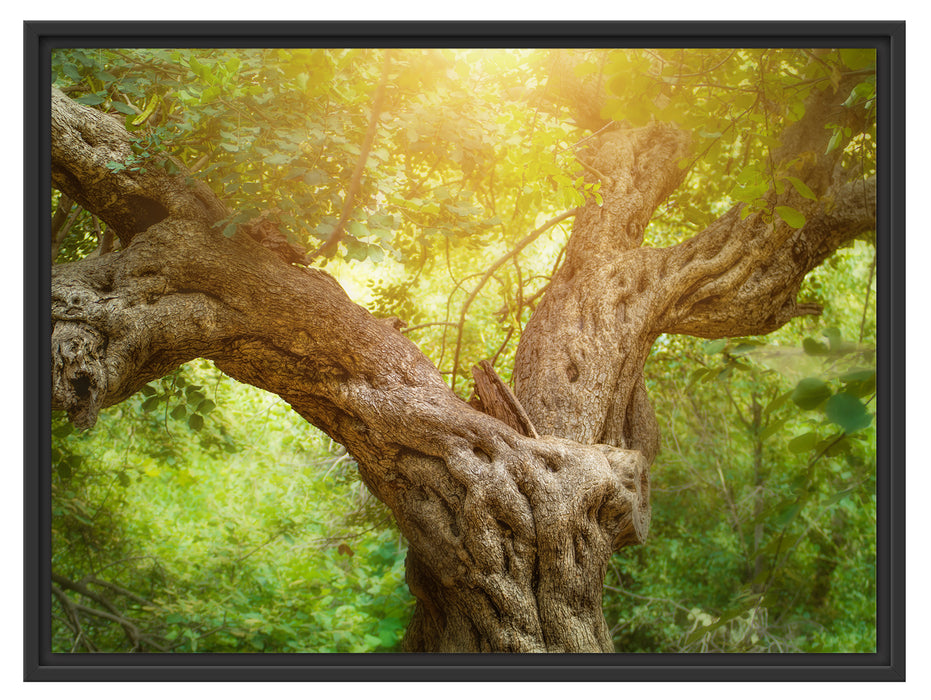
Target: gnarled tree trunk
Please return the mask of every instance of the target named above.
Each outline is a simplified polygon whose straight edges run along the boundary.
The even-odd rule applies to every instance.
[[[369,489],[390,507],[409,545],[407,581],[418,602],[405,642],[408,651],[605,652],[613,650],[601,608],[603,577],[612,551],[645,540],[650,518],[649,467],[657,451],[658,429],[644,386],[643,367],[655,338],[665,332],[713,337],[767,332],[812,309],[795,303],[801,278],[844,240],[873,227],[873,183],[850,184],[829,155],[812,160],[810,178],[834,203],[831,209],[788,193],[770,198],[805,211],[809,223],[797,230],[732,210],[692,240],[667,249],[643,248],[643,232],[655,209],[682,181],[678,161],[688,152],[688,136],[670,125],[608,130],[592,141],[587,160],[602,179],[603,205],[591,201],[578,214],[565,260],[521,338],[514,371],[516,397],[484,395],[480,412],[453,394],[429,360],[391,325],[354,304],[332,278],[320,270],[298,267],[251,236],[248,226],[226,239],[212,225],[227,215],[225,206],[203,185],[189,186],[188,173],[113,171],[105,165],[130,155],[130,138],[118,121],[52,92],[52,168],[54,185],[117,231],[122,250],[54,267],[52,284],[53,408],[66,409],[75,423],[88,428],[102,411],[189,359],[205,356],[231,377],[278,394],[301,415],[350,450]],[[787,157],[804,151],[824,153],[823,109],[837,109],[838,94],[816,95],[807,115],[786,138]],[[521,416],[507,420],[508,405]]]

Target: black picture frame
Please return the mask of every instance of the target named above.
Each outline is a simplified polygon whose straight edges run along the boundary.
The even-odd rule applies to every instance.
[[[397,681],[671,681],[897,681],[905,679],[905,344],[905,165],[905,22],[357,22],[206,22],[25,22],[24,26],[25,74],[25,225],[24,560],[25,564],[24,677],[26,681],[195,681]],[[161,654],[51,654],[50,649],[50,478],[49,212],[50,53],[53,48],[119,45],[123,47],[404,47],[417,46],[458,47],[808,47],[812,46],[874,48],[877,52],[878,132],[877,281],[877,382],[877,651],[872,654],[687,654],[537,655]]]

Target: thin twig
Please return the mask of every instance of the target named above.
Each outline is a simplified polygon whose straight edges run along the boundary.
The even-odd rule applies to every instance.
[[[870,271],[867,283],[866,295],[864,303],[863,312],[861,319],[858,343],[862,344],[865,333],[865,326],[869,307],[873,277],[875,273],[876,263],[876,255],[874,250],[874,255],[871,264]]]
[[[483,276],[463,306],[460,315],[459,327],[456,344],[451,382],[451,387],[454,392],[461,351],[462,334],[466,316],[469,308],[481,289],[497,270],[511,258],[517,255],[527,246],[552,227],[568,218],[576,215],[579,210],[576,208],[563,213],[549,220],[529,234],[512,249],[493,263]]]
[[[451,322],[431,322],[404,328],[400,331],[403,335],[412,331],[417,330],[428,327],[437,326],[449,326],[456,327],[458,324]]]
[[[365,166],[375,138],[379,117],[384,103],[390,67],[390,53],[386,51],[384,55],[384,60],[381,80],[377,88],[372,105],[369,123],[358,160],[350,182],[339,220],[326,242],[319,247],[308,256],[308,261],[320,256],[328,257],[334,253],[345,232],[345,227],[354,209],[356,200],[361,189],[362,178]]]

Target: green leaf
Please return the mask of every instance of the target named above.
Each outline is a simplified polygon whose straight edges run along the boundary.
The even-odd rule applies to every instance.
[[[80,82],[82,78],[79,72],[75,66],[70,64],[65,64],[62,68],[62,72],[67,76],[76,82]]]
[[[831,350],[838,351],[844,349],[844,342],[840,330],[836,328],[832,327],[823,330],[822,334],[827,337],[830,343]]]
[[[379,638],[382,646],[389,648],[396,644],[398,637],[397,633],[393,630],[383,629],[379,629]]]
[[[876,388],[876,373],[875,369],[867,369],[863,370],[853,370],[841,376],[840,379],[845,385],[844,392],[860,398],[869,395],[875,392]]]
[[[781,510],[772,521],[777,528],[785,527],[795,519],[804,507],[804,503],[800,500],[790,504]]]
[[[189,66],[193,73],[206,80],[209,76],[209,70],[205,66],[200,63],[192,56],[189,61]]]
[[[804,226],[806,222],[806,218],[800,211],[788,206],[783,205],[775,207],[775,213],[787,224],[793,228],[798,229]]]
[[[690,376],[689,387],[693,386],[697,382],[704,378],[708,373],[714,371],[704,368],[700,368],[693,371]]]
[[[142,403],[142,409],[145,411],[150,411],[155,408],[162,397],[161,395],[152,396]]]
[[[874,378],[876,374],[876,370],[871,368],[866,369],[861,369],[848,371],[839,377],[841,381],[845,383],[862,382]]]
[[[52,431],[52,435],[59,438],[64,438],[71,434],[74,430],[74,425],[70,422],[65,422],[60,425],[53,428]]]
[[[734,348],[729,351],[729,354],[736,356],[743,355],[753,351],[761,346],[759,343],[747,342],[741,342]]]
[[[825,407],[825,412],[829,420],[842,428],[846,434],[851,434],[869,426],[872,422],[872,416],[858,398],[848,393],[840,393],[830,397]]]
[[[808,199],[817,200],[817,197],[813,191],[803,182],[799,178],[788,176],[786,178],[800,195]]]
[[[816,446],[819,440],[819,436],[813,432],[809,432],[792,439],[788,444],[788,450],[794,454],[799,454],[810,451],[812,449]]]
[[[782,429],[789,418],[782,418],[771,423],[759,434],[760,440],[764,441]]]
[[[105,98],[96,92],[76,98],[74,101],[80,104],[92,106],[101,105],[105,100]]]
[[[136,111],[132,107],[127,104],[120,102],[113,102],[112,106],[116,111],[126,115],[135,115]]]
[[[291,162],[294,158],[294,156],[283,153],[276,153],[267,157],[263,161],[264,163],[272,165],[283,165]]]
[[[305,173],[302,178],[304,183],[309,186],[314,187],[325,183],[330,179],[325,172],[317,170],[312,170]]]
[[[200,431],[203,427],[204,423],[204,417],[194,412],[190,417],[188,421],[190,428],[196,431]]]
[[[826,506],[832,506],[858,490],[858,487],[854,486],[843,490],[824,500],[821,505]]]
[[[356,238],[362,238],[370,235],[370,231],[363,223],[356,221],[351,221],[347,227],[349,233]]]
[[[794,403],[804,410],[810,410],[815,409],[831,396],[832,392],[828,386],[823,380],[814,377],[811,377],[800,380],[792,393],[791,397]]]
[[[704,343],[703,350],[705,354],[715,354],[720,352],[727,346],[727,339],[718,339]]]
[[[764,409],[763,414],[767,416],[782,406],[790,398],[792,393],[790,390],[781,394],[768,403]]]
[[[187,414],[187,410],[184,404],[180,404],[171,411],[171,417],[179,420],[185,418]]]
[[[848,451],[850,446],[845,433],[826,438],[816,445],[816,452],[821,453],[828,457],[833,457]]]
[[[806,337],[802,343],[805,353],[812,356],[817,356],[826,355],[829,351],[828,347],[824,344],[810,337]]]
[[[850,108],[858,104],[867,102],[871,99],[875,98],[875,85],[870,82],[863,82],[855,86],[843,104],[843,106]]]
[[[844,64],[852,70],[861,70],[867,68],[875,63],[876,59],[876,53],[874,49],[840,49],[840,57]]]

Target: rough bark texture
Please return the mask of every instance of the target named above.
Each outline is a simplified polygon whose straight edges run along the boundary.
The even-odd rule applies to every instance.
[[[688,136],[668,125],[607,131],[594,141],[586,161],[602,176],[603,206],[590,203],[578,215],[564,263],[522,337],[514,370],[516,399],[485,366],[478,369],[482,413],[450,392],[437,369],[395,327],[352,303],[336,282],[322,271],[295,266],[248,227],[226,239],[212,225],[227,214],[224,205],[202,185],[187,185],[187,173],[111,171],[106,163],[128,158],[131,139],[118,122],[55,93],[52,97],[52,173],[55,186],[118,231],[122,250],[54,268],[52,286],[53,407],[67,410],[76,425],[92,427],[99,412],[191,358],[206,357],[234,378],[280,395],[303,417],[349,448],[369,489],[391,508],[409,544],[407,579],[418,604],[405,641],[408,651],[604,652],[613,650],[601,609],[602,581],[612,551],[644,540],[649,524],[649,465],[657,451],[658,431],[644,386],[643,367],[654,339],[663,331],[712,336],[764,333],[809,310],[795,304],[800,279],[842,241],[873,226],[872,184],[847,184],[830,163],[814,163],[822,192],[833,196],[834,208],[790,200],[809,217],[800,231],[766,224],[760,215],[741,220],[734,209],[689,242],[663,250],[640,247],[652,211],[682,180],[676,163],[688,149]],[[797,149],[807,149],[824,137],[823,122],[793,134]]]

